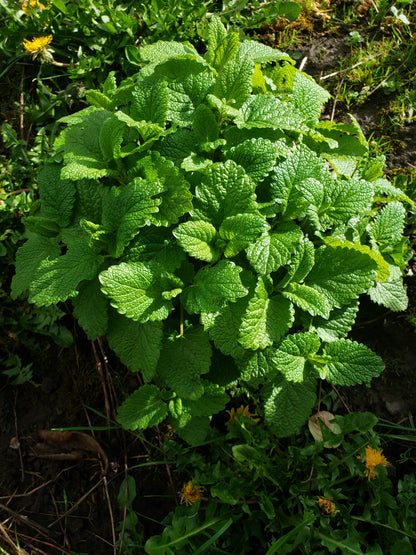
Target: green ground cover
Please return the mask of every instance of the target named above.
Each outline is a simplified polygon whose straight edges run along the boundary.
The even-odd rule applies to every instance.
[[[1,296],[2,300],[0,357],[6,388],[35,387],[41,375],[26,354],[52,340],[65,349],[74,339],[66,324],[70,314],[97,348],[113,350],[141,387],[130,387],[120,364],[113,376],[122,402],[97,420],[147,446],[147,462],[138,464],[126,456],[124,480],[117,482],[108,553],[190,554],[201,553],[414,553],[416,508],[415,431],[411,414],[406,425],[384,422],[370,412],[337,411],[337,387],[368,383],[383,371],[383,360],[364,344],[350,339],[362,294],[393,312],[409,308],[404,279],[411,277],[414,237],[415,168],[409,163],[405,172],[385,167],[386,158],[397,146],[398,130],[415,123],[415,12],[412,2],[299,3],[217,2],[61,2],[0,2],[0,14],[7,23],[0,42],[2,138],[0,169]],[[328,92],[300,70],[288,54],[307,33],[340,33],[342,23],[349,51],[328,81]],[[336,105],[352,110],[382,92],[389,100],[375,136],[366,139],[356,121],[335,123]],[[164,484],[162,515],[157,523],[140,496],[142,468],[152,467]],[[32,552],[4,530],[3,539],[17,553]],[[399,470],[382,452],[391,445],[403,465]],[[274,34],[274,48],[251,39]],[[331,117],[321,118],[324,105],[333,107]],[[275,44],[282,27],[282,50]]]

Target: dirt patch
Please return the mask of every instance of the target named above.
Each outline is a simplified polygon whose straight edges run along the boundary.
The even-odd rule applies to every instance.
[[[386,154],[386,164],[388,172],[392,177],[398,173],[410,174],[416,167],[416,126],[410,121],[404,121],[402,125],[386,125],[390,117],[390,104],[394,96],[384,93],[381,88],[372,93],[365,101],[348,107],[339,98],[337,88],[337,76],[347,75],[348,71],[340,73],[341,64],[351,55],[351,47],[348,42],[350,32],[358,31],[363,39],[370,35],[364,20],[362,24],[338,24],[327,26],[323,17],[312,16],[288,24],[282,20],[277,21],[274,25],[264,26],[254,33],[255,37],[273,47],[280,48],[297,60],[297,65],[331,93],[332,97],[326,104],[323,117],[332,119],[337,122],[350,122],[348,114],[350,113],[356,118],[366,137],[374,143],[388,143],[390,149]],[[285,33],[299,33],[294,42],[288,49],[284,48]]]
[[[44,375],[38,388],[28,383],[15,389],[5,385],[0,389],[0,491],[1,501],[8,508],[2,507],[2,519],[13,518],[17,523],[17,537],[20,544],[35,553],[43,551],[50,553],[58,552],[51,546],[60,546],[68,552],[110,553],[107,542],[112,542],[108,507],[104,496],[105,492],[102,482],[102,463],[97,456],[89,460],[63,459],[59,462],[52,459],[37,458],[34,454],[34,447],[39,441],[38,431],[55,427],[87,425],[80,390],[86,395],[93,394],[88,401],[94,405],[100,392],[99,383],[95,376],[94,360],[77,360],[74,349],[59,350],[52,345],[48,352],[49,364],[42,355],[33,361],[40,371],[35,373],[35,378]],[[75,510],[64,516],[76,504]],[[84,495],[91,490],[90,495]]]
[[[382,358],[386,366],[385,370],[379,378],[372,380],[370,389],[364,386],[345,389],[345,394],[349,400],[354,410],[362,411],[370,410],[380,417],[397,422],[406,422],[410,414],[416,414],[416,331],[406,319],[406,313],[393,313],[382,307],[375,306],[368,300],[363,298],[357,320],[350,337],[367,345]],[[410,290],[414,295],[416,291],[416,283],[413,278]]]
[[[165,465],[153,464],[149,461],[163,459],[163,455],[153,449],[161,444],[163,429],[151,431],[146,443],[136,436],[119,429],[105,429],[108,408],[112,419],[123,397],[123,393],[110,382],[118,376],[131,391],[138,387],[137,381],[123,369],[105,346],[103,353],[95,353],[90,343],[80,337],[73,347],[63,350],[51,344],[47,357],[40,355],[33,360],[38,369],[34,379],[40,379],[39,387],[27,383],[17,388],[9,386],[0,373],[0,482],[0,514],[5,527],[0,535],[0,546],[12,555],[16,539],[25,551],[34,555],[82,553],[90,555],[109,555],[116,552],[114,546],[123,534],[124,511],[118,502],[120,488],[128,468],[146,462],[143,468],[134,472],[138,496],[133,507],[145,517],[137,530],[146,537],[161,533],[162,529],[158,524],[175,505],[175,494],[180,488],[180,482],[172,469],[172,481],[167,477]],[[76,436],[89,436],[93,442],[86,445],[81,441],[57,441],[39,432],[45,429],[91,427],[95,432],[75,431]],[[111,375],[106,375],[106,361]],[[4,535],[8,532],[10,544]]]

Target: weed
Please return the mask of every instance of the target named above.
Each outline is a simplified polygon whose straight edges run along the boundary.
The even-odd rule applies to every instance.
[[[216,433],[203,447],[191,449],[172,439],[165,441],[166,456],[176,460],[175,471],[178,484],[182,476],[185,484],[179,495],[190,485],[203,493],[189,498],[187,505],[177,505],[162,522],[160,534],[147,538],[145,520],[150,516],[130,513],[135,496],[134,473],[139,481],[141,475],[131,470],[128,479],[129,502],[121,502],[125,517],[118,527],[127,530],[131,525],[142,530],[141,536],[137,536],[122,553],[134,553],[139,550],[149,554],[180,552],[184,554],[214,552],[224,552],[232,554],[249,553],[256,549],[268,553],[297,553],[300,549],[315,553],[325,553],[336,548],[345,552],[376,553],[399,546],[411,554],[410,547],[416,538],[412,524],[416,513],[416,478],[411,474],[394,480],[392,469],[401,459],[393,460],[383,454],[382,444],[387,448],[397,433],[409,446],[406,457],[411,456],[414,429],[379,421],[371,413],[352,413],[343,417],[331,415],[331,429],[322,415],[331,413],[317,412],[317,420],[320,438],[313,440],[309,432],[289,441],[274,441],[264,423],[237,412],[235,417],[224,424],[224,431]],[[126,481],[120,487],[119,500],[125,500]],[[375,427],[380,427],[387,432],[378,435]]]
[[[41,308],[71,299],[77,319],[91,339],[107,334],[111,346],[132,371],[141,371],[146,384],[131,395],[119,409],[119,422],[127,429],[148,428],[167,418],[178,434],[191,444],[200,443],[208,433],[210,420],[238,390],[245,391],[277,437],[291,435],[305,422],[315,402],[315,390],[318,377],[344,386],[368,381],[384,369],[380,358],[364,346],[346,339],[356,316],[359,295],[367,292],[374,301],[397,311],[408,306],[401,273],[410,255],[403,233],[406,210],[399,199],[412,203],[399,189],[381,210],[374,197],[392,193],[391,185],[382,178],[383,160],[369,158],[369,146],[356,122],[352,125],[319,123],[319,114],[329,94],[296,68],[287,55],[252,41],[241,41],[214,16],[209,22],[208,47],[204,58],[189,44],[160,42],[142,48],[143,69],[135,76],[117,85],[114,73],[110,73],[102,90],[87,91],[90,107],[63,119],[67,126],[56,141],[57,149],[38,177],[41,206],[24,220],[32,235],[19,250],[12,286],[13,298],[29,290],[29,300]],[[264,75],[259,64],[277,60],[281,62]],[[284,411],[288,404],[297,414],[288,419]],[[218,373],[228,356],[228,375]],[[338,177],[328,171],[328,161]]]

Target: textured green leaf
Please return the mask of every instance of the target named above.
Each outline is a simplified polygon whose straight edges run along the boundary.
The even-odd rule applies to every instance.
[[[264,179],[271,171],[275,164],[278,153],[278,148],[274,142],[261,138],[254,138],[243,142],[227,151],[227,157],[243,167],[245,171],[252,179],[258,183]]]
[[[244,104],[241,108],[242,117],[235,120],[237,125],[243,127],[265,128],[269,127],[273,128],[307,132],[308,128],[303,122],[304,118],[302,114],[294,108],[294,106],[277,98],[270,94],[264,94],[260,95],[252,95]]]
[[[374,285],[367,291],[372,301],[388,308],[393,311],[402,311],[407,309],[409,300],[407,295],[407,291],[399,268],[395,266],[389,265],[390,275],[386,281],[382,282],[376,281]]]
[[[240,108],[250,96],[252,85],[252,76],[254,64],[250,58],[239,58],[228,62],[216,80],[215,86],[213,90],[213,94],[234,108]]]
[[[15,269],[15,274],[13,277],[11,287],[11,295],[14,300],[20,295],[29,289],[31,283],[35,275],[36,270],[44,260],[53,260],[58,258],[62,251],[56,241],[56,240],[41,236],[31,236],[17,251]]]
[[[27,231],[46,237],[51,237],[49,238],[57,237],[61,231],[59,224],[55,221],[51,219],[38,216],[29,216],[24,217],[24,224]]]
[[[316,400],[315,390],[316,386],[314,382],[301,383],[297,383],[286,381],[281,375],[271,389],[270,387],[263,393],[267,394],[264,405],[265,420],[275,434],[279,437],[286,437],[298,432],[302,425],[304,425],[310,415]]]
[[[108,188],[98,182],[93,185],[90,180],[85,179],[81,179],[75,182],[78,202],[76,207],[79,217],[96,223],[101,222],[102,212],[102,202],[103,198],[107,192]]]
[[[244,172],[243,168],[239,167],[232,161],[227,161],[225,164],[219,163],[212,166],[197,185],[195,189],[194,207],[191,213],[195,218],[208,221],[218,229],[225,218],[239,214],[258,213],[254,191],[255,185]]]
[[[226,38],[227,34],[226,30],[219,17],[215,14],[209,19],[207,33],[208,37],[207,44],[207,51],[205,57],[208,63],[212,65],[215,57],[215,53],[221,44]]]
[[[219,229],[219,236],[227,242],[224,253],[227,258],[235,256],[242,250],[247,247],[268,229],[268,224],[263,216],[254,214],[240,214],[225,218]]]
[[[386,158],[384,155],[379,155],[367,160],[367,161],[365,166],[361,172],[361,176],[366,180],[371,182],[376,180],[384,175],[383,167],[385,166]]]
[[[201,313],[201,322],[204,326],[204,328],[209,334],[210,338],[218,349],[225,355],[230,355],[236,358],[244,356],[244,350],[238,341],[240,330],[241,321],[246,309],[247,303],[246,299],[242,298],[221,308],[221,311],[213,313]]]
[[[196,327],[185,331],[184,335],[176,337],[165,343],[161,353],[157,368],[158,375],[164,380],[165,384],[173,390],[180,397],[184,399],[194,400],[198,399],[203,395],[204,389],[201,379],[201,375],[209,372],[212,350],[208,336],[204,331],[202,327]]]
[[[38,184],[41,201],[41,205],[40,216],[50,219],[58,223],[61,227],[65,227],[69,225],[71,221],[75,199],[75,187],[73,183],[67,180],[61,180],[60,175],[61,167],[57,164],[48,164],[43,167],[39,173],[38,180]]]
[[[222,72],[224,68],[235,56],[238,48],[239,42],[239,38],[237,33],[232,31],[227,34],[216,47],[212,61],[210,61],[210,65],[220,73]]]
[[[69,297],[74,297],[79,293],[76,289],[80,282],[84,280],[91,280],[96,276],[103,261],[103,257],[96,254],[94,250],[89,247],[85,238],[82,237],[78,240],[74,241],[68,246],[68,250],[65,254],[53,259],[45,258],[38,267],[34,274],[30,289],[30,295],[29,300],[38,306],[48,306],[65,300]]]
[[[193,46],[191,45],[173,41],[159,41],[155,43],[142,46],[139,50],[140,57],[143,61],[150,62],[160,63],[172,58],[179,56],[194,55],[195,57],[199,57],[197,52]]]
[[[203,382],[204,390],[202,397],[196,400],[186,399],[183,400],[183,406],[185,410],[189,409],[190,414],[195,417],[208,416],[221,412],[225,407],[230,398],[224,390],[226,389],[217,385],[206,381],[207,382]]]
[[[191,154],[190,156],[186,157],[183,161],[180,166],[185,172],[189,172],[202,171],[206,168],[212,165],[211,160],[201,155]],[[201,145],[201,149],[207,147],[207,151],[211,151],[211,145],[214,143],[205,143]],[[222,139],[218,139],[218,141],[223,141]]]
[[[328,318],[323,318],[319,316],[312,318],[309,330],[316,332],[323,341],[332,341],[345,338],[350,331],[355,321],[359,305],[358,300],[354,300],[351,304],[338,309],[332,309]]]
[[[191,125],[194,113],[194,105],[188,95],[180,90],[171,90],[169,96],[169,105],[168,120],[172,122],[172,124],[185,125]],[[175,88],[183,88],[182,86],[178,86]]]
[[[204,101],[213,83],[213,77],[212,70],[203,63],[192,56],[187,57],[171,59],[156,67],[157,74],[166,79],[169,92],[169,105],[167,119],[173,122],[182,125],[187,125],[192,123],[195,108]]]
[[[299,215],[303,215],[307,207],[310,202],[316,203],[320,196],[323,201],[323,192],[332,190],[334,185],[334,181],[329,172],[324,160],[318,157],[314,152],[304,145],[300,145],[296,151],[282,163],[277,165],[272,173],[271,188],[272,197],[279,206],[283,213],[287,212],[289,216],[293,218]],[[317,189],[317,183],[320,184],[321,190]],[[304,198],[307,193],[308,198]]]
[[[91,114],[96,112],[98,110],[94,107],[90,106],[74,113],[63,117],[58,120],[59,123],[64,123],[72,125],[82,123],[83,119]],[[64,144],[65,136],[67,129],[64,129],[58,136],[56,139],[56,144],[59,149],[62,149]]]
[[[192,256],[200,260],[211,262],[217,261],[221,255],[221,250],[216,247],[215,242],[218,237],[216,229],[208,222],[200,221],[190,221],[180,224],[173,232],[182,248]]]
[[[290,302],[279,295],[275,295],[269,298],[263,278],[260,276],[253,296],[249,301],[246,312],[242,319],[239,337],[239,341],[244,348],[253,350],[264,349],[280,339],[285,335],[293,323],[294,317],[294,311]]]
[[[317,290],[302,284],[291,282],[282,293],[283,297],[287,299],[301,309],[306,311],[313,316],[319,315],[325,318],[329,317],[331,305],[325,296]]]
[[[237,362],[241,373],[239,378],[250,387],[255,389],[266,382],[270,379],[275,380],[276,374],[275,365],[272,358],[272,348],[253,351],[245,351],[245,357],[240,357]]]
[[[314,178],[309,177],[304,180],[295,186],[297,200],[291,198],[288,213],[290,217],[307,218],[314,229],[319,230],[323,227],[320,218],[321,207],[324,202],[325,196],[325,185],[321,182]]]
[[[124,314],[129,318],[144,323],[148,321],[163,320],[168,317],[172,309],[171,298],[180,293],[182,282],[174,276],[165,272],[162,266],[151,261],[145,264],[137,262],[129,262],[110,267],[99,276],[103,291],[110,299],[111,305],[115,307],[119,313]]]
[[[103,90],[104,94],[111,95],[113,95],[117,90],[117,83],[115,75],[116,71],[110,71],[107,76],[104,83],[103,84]]]
[[[315,251],[315,264],[306,279],[306,284],[316,289],[325,295],[334,308],[338,308],[349,303],[363,293],[370,287],[376,276],[376,262],[367,254],[341,247],[334,248],[323,246]]]
[[[132,93],[132,98],[130,116],[137,121],[145,121],[152,122],[164,127],[166,123],[169,105],[169,94],[166,82],[158,76],[153,74],[140,80],[138,84]]]
[[[319,142],[313,148],[330,162],[338,175],[344,175],[350,177],[354,175],[363,159],[368,153],[368,145],[358,125],[349,125],[341,123],[336,123],[325,121],[318,123],[315,130],[320,133]],[[325,141],[321,140],[324,136]]]
[[[186,288],[181,297],[188,312],[192,314],[204,312],[215,312],[226,304],[227,301],[233,301],[246,295],[248,291],[242,284],[239,275],[241,268],[228,260],[222,260],[213,266],[207,266],[198,271],[195,277],[193,285]]]
[[[127,262],[146,262],[153,261],[161,264],[166,271],[173,272],[179,267],[186,256],[182,248],[175,241],[170,229],[152,226],[148,226],[140,229],[139,233],[131,242],[125,252],[123,260]]]
[[[160,391],[158,387],[154,385],[144,385],[138,389],[126,399],[118,409],[117,417],[117,421],[123,428],[127,430],[146,429],[157,425],[168,415],[168,409],[166,403],[162,400]]]
[[[190,445],[196,447],[204,442],[207,436],[209,430],[210,420],[209,416],[195,416],[191,413],[191,409],[187,408],[178,418],[170,418],[171,424],[178,436]],[[157,536],[153,536],[154,539]]]
[[[193,127],[195,134],[200,142],[203,143],[215,141],[219,138],[219,128],[216,117],[211,109],[204,104],[200,104],[195,111],[193,115]]]
[[[384,364],[381,358],[372,351],[365,345],[345,339],[341,339],[326,344],[324,348],[324,354],[330,357],[329,361],[325,367],[317,368],[321,378],[326,380],[336,385],[349,386],[364,383],[369,383],[373,377],[379,376],[384,369]]]
[[[188,129],[179,128],[173,133],[169,134],[161,139],[159,149],[161,155],[175,164],[180,166],[183,160],[187,158],[196,152],[198,141],[196,134],[192,130]]]
[[[175,81],[169,83],[169,88],[173,91],[184,94],[188,97],[192,104],[194,109],[206,100],[207,94],[210,92],[214,82],[214,78],[212,70],[203,63],[198,63],[187,58],[179,61],[174,64],[171,63],[172,67],[171,71],[173,71],[175,76]],[[162,72],[162,65],[157,70]],[[171,99],[170,101],[170,109],[172,112]]]
[[[102,108],[109,111],[112,111],[114,107],[113,101],[104,93],[97,90],[88,90],[86,93],[86,99],[89,104],[97,108]]]
[[[158,183],[162,191],[159,196],[162,201],[158,208],[158,212],[153,215],[152,220],[153,224],[166,226],[172,224],[176,224],[181,216],[192,209],[192,195],[189,189],[189,184],[171,161],[165,159],[156,152],[152,152],[152,154],[140,160],[136,167],[138,171],[142,171],[143,177],[149,181]]]
[[[286,94],[291,92],[295,75],[300,71],[294,65],[287,63],[283,64],[276,64],[270,74],[270,77],[277,90],[285,93]]]
[[[372,184],[367,181],[356,179],[337,179],[335,184],[330,194],[331,200],[330,209],[326,212],[326,216],[331,224],[340,225],[344,223],[352,217],[370,213],[374,192]]]
[[[290,60],[289,55],[269,46],[257,41],[245,40],[239,44],[236,56],[238,58],[245,58],[249,57],[254,63],[259,64],[269,62],[277,61],[282,59],[286,60]]]
[[[304,236],[302,236],[296,247],[296,249],[290,260],[288,267],[286,276],[279,284],[281,288],[285,287],[291,281],[299,283],[302,282],[312,269],[315,261],[315,249],[313,243]]]
[[[287,144],[287,138],[283,130],[268,128],[250,128],[233,126],[229,126],[224,129],[223,135],[226,140],[227,146],[229,148],[236,146],[245,141],[252,139],[267,139],[273,143],[276,149],[277,155],[279,157],[286,157],[291,154],[293,147]]]
[[[64,166],[61,172],[61,178],[68,179],[75,181],[79,179],[85,179],[92,180],[107,176],[117,176],[117,171],[109,168],[106,162],[98,160],[90,160],[85,158],[83,159],[79,158],[70,162]]]
[[[114,114],[112,116],[106,119],[103,124],[100,131],[99,142],[102,154],[105,161],[109,162],[114,159],[117,159],[121,157],[121,146],[123,139],[123,135],[126,128],[125,122],[120,121]]]
[[[376,250],[372,249],[367,245],[362,245],[358,242],[352,242],[344,240],[344,241],[337,237],[328,236],[324,239],[325,243],[333,247],[340,247],[365,254],[372,258],[376,265],[377,276],[376,277],[377,281],[383,282],[389,277],[390,273],[389,267],[383,256],[379,254]]]
[[[143,324],[134,321],[121,315],[114,311],[111,315],[109,330],[107,336],[109,344],[111,348],[130,371],[135,373],[140,371],[145,382],[149,381],[154,377],[160,353],[163,334],[163,324],[160,322],[147,322]]]
[[[308,123],[313,125],[316,124],[321,114],[323,104],[329,99],[330,95],[327,91],[320,86],[309,76],[299,71],[294,75],[291,99],[297,109],[304,115],[305,119]]]
[[[93,340],[106,334],[108,325],[108,300],[102,293],[100,289],[98,280],[94,280],[82,283],[79,287],[79,294],[71,300],[74,308],[73,313],[79,324],[85,331],[89,339]]]
[[[392,185],[387,179],[383,178],[379,178],[373,182],[374,189],[377,196],[382,196],[383,198],[379,200],[385,201],[386,200],[384,196],[385,194],[389,200],[394,200],[399,201],[406,202],[413,207],[414,205],[413,201],[399,188]]]
[[[103,226],[90,221],[84,219],[80,219],[79,222],[80,229],[82,229],[87,234],[89,238],[88,242],[90,247],[95,249],[97,252],[106,251],[108,250],[112,239],[109,232],[105,230]]]
[[[273,228],[272,232],[263,235],[251,244],[247,251],[247,255],[248,259],[255,270],[262,275],[269,274],[276,271],[280,267],[284,265],[290,260],[290,256],[295,250],[302,237],[302,231],[294,222],[282,222]]]
[[[268,89],[267,88],[266,79],[262,71],[260,64],[254,64],[254,70],[252,76],[252,89],[254,93],[266,93]],[[236,57],[238,58],[238,52]]]
[[[152,215],[158,212],[158,206],[162,203],[161,198],[153,198],[157,195],[160,195],[161,189],[160,183],[147,181],[137,178],[130,183],[122,186],[112,187],[103,200],[103,206],[102,221],[105,229],[114,232],[114,242],[110,249],[110,254],[117,258],[123,253],[124,248],[139,231],[139,229],[148,223]]]
[[[130,142],[123,146],[120,150],[119,157],[125,157],[137,152],[147,150],[154,142],[158,138],[165,135],[166,133],[165,129],[158,124],[143,120],[137,121],[122,111],[117,111],[114,115],[117,120],[121,122],[129,128],[137,131],[141,138],[141,142],[137,141],[138,137],[131,132],[130,133]]]
[[[168,114],[168,118],[173,124],[186,125],[191,125],[193,117],[194,111],[194,106],[189,96],[184,93],[180,91],[171,91],[170,96],[169,110]]]
[[[369,231],[370,238],[378,245],[381,252],[388,253],[390,248],[396,243],[400,241],[403,236],[406,211],[400,202],[390,202],[379,212],[370,226]]]
[[[283,374],[288,381],[297,382],[303,382],[310,374],[310,366],[308,371],[307,364],[311,356],[317,353],[320,346],[320,340],[318,336],[311,332],[291,334],[285,338],[273,355],[273,362],[277,371]]]
[[[106,120],[113,117],[112,113],[102,109],[96,109],[84,115],[80,122],[71,126],[65,130],[64,157],[65,165],[61,172],[61,178],[65,179],[76,180],[84,178],[94,179],[107,175],[111,175],[115,172],[109,168],[103,157],[100,145],[100,135],[102,127]]]
[[[116,89],[110,92],[106,92],[106,94],[110,94],[114,107],[124,106],[130,101],[131,97],[131,93],[135,86],[133,79],[128,78],[121,82],[120,86]]]
[[[207,94],[206,99],[210,107],[211,107],[222,116],[223,119],[235,120],[239,119],[240,121],[242,117],[241,110],[233,107],[228,104],[223,100],[219,99],[219,98],[212,94]]]

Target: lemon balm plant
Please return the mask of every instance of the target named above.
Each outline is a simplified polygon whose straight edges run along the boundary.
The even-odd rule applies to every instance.
[[[244,393],[274,435],[280,437],[294,434],[308,419],[315,403],[315,391],[318,379],[345,386],[371,381],[383,371],[383,361],[367,347],[346,338],[356,317],[361,294],[393,310],[403,310],[408,302],[401,275],[410,251],[403,233],[408,196],[384,179],[380,159],[370,159],[368,146],[357,123],[341,124],[318,120],[328,94],[309,77],[294,68],[292,60],[282,52],[252,41],[240,41],[237,32],[227,32],[217,17],[210,18],[206,52],[203,57],[189,44],[162,41],[138,50],[143,66],[137,74],[117,85],[114,74],[110,73],[102,89],[87,92],[90,107],[62,119],[66,126],[57,139],[53,156],[38,174],[39,206],[26,220],[28,241],[18,250],[12,292],[15,298],[28,290],[30,302],[44,307],[71,299],[75,316],[90,338],[106,336],[111,347],[132,372],[140,372],[145,384],[123,402],[117,418],[126,429],[146,429],[168,418],[179,436],[194,446],[205,440],[212,415],[223,410],[231,397]]]

